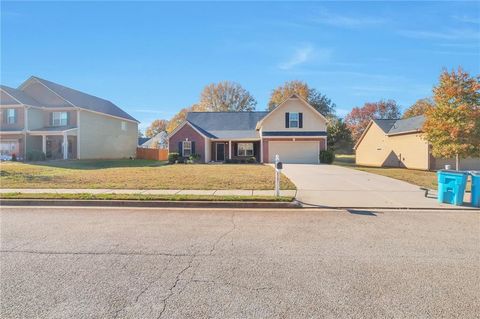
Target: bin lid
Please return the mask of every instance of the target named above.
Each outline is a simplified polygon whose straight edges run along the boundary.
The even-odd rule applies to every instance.
[[[470,171],[469,173],[472,175],[479,176],[480,176],[480,171]]]
[[[468,175],[469,173],[468,171],[464,171],[450,170],[440,169],[442,170],[438,170],[437,173],[446,173],[451,174],[464,175]],[[478,173],[480,174],[480,170]]]

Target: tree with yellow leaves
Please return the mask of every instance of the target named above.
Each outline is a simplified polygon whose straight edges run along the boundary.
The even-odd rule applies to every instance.
[[[459,67],[457,71],[448,72],[446,69],[440,74],[439,83],[433,90],[434,94],[435,107],[428,107],[425,114],[426,118],[423,128],[426,138],[432,146],[432,152],[434,156],[446,158],[456,157],[456,169],[459,170],[459,158],[465,158],[471,156],[480,157],[480,76],[473,77]]]

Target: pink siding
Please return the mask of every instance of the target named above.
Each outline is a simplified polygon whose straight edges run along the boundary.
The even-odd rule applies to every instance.
[[[178,152],[178,142],[187,140],[195,142],[195,153],[200,155],[200,161],[205,163],[205,138],[190,126],[191,125],[186,124],[173,135],[169,139],[169,151],[170,153],[174,152]]]

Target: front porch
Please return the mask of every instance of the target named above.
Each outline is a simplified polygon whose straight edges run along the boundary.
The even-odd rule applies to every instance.
[[[261,145],[260,140],[247,140],[245,141],[224,140],[220,141],[211,141],[211,161],[218,162],[234,162],[245,163],[249,162],[254,157],[257,163],[261,162]]]
[[[30,149],[34,149],[41,150],[45,155],[47,159],[78,159],[78,143],[77,128],[71,128],[64,130],[53,130],[31,131],[29,133],[30,145]]]

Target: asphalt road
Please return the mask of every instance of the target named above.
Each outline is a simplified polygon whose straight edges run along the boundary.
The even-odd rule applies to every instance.
[[[480,213],[471,211],[455,212],[437,211],[405,212],[333,211],[185,210],[82,208],[1,208],[1,318],[414,318],[479,318],[480,307]]]

